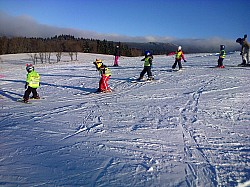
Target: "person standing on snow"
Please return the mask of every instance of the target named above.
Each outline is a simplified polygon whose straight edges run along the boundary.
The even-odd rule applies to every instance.
[[[249,51],[250,45],[247,40],[247,36],[245,33],[244,38],[239,38],[235,41],[238,43],[243,47],[241,47],[241,51],[240,55],[242,55],[242,63],[239,65],[244,66],[250,66],[250,49]]]
[[[140,61],[144,61],[144,68],[140,74],[140,77],[136,80],[142,80],[144,75],[146,74],[144,73],[147,73],[148,79],[146,80],[152,80],[154,79],[152,75],[151,68],[152,66],[153,56],[150,51],[145,51],[145,57]]]
[[[186,60],[184,56],[184,54],[182,50],[182,48],[183,47],[179,46],[175,54],[175,61],[172,67],[173,71],[176,67],[176,66],[178,62],[179,70],[183,69],[182,68],[181,60],[183,59],[185,63],[186,61]]]
[[[114,58],[115,58],[114,61],[114,65],[112,66],[118,66],[118,62],[120,55],[120,47],[117,45],[115,49]]]
[[[40,75],[34,70],[34,66],[32,64],[28,65],[27,63],[26,68],[27,72],[28,72],[26,80],[25,88],[26,90],[23,97],[23,102],[27,103],[28,102],[30,93],[32,92],[32,94],[33,94],[31,98],[34,99],[40,99],[40,98],[37,92],[37,88],[41,87],[40,86]]]
[[[220,52],[219,56],[218,63],[217,67],[220,68],[224,68],[223,61],[226,55],[225,48],[225,46],[224,45],[220,45]]]
[[[97,91],[98,92],[111,92],[111,90],[108,85],[108,82],[111,75],[111,72],[107,66],[102,63],[102,60],[98,59],[97,58],[95,62],[92,63],[96,66],[96,69],[100,72],[101,78],[99,82],[99,87]]]

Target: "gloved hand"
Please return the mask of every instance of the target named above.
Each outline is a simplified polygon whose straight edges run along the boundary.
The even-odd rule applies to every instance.
[[[187,62],[185,59],[184,62]]]
[[[242,55],[242,52],[239,54]]]
[[[26,81],[25,88],[26,90],[28,87],[28,83]]]

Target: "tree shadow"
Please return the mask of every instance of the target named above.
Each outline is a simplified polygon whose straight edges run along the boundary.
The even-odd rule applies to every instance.
[[[0,90],[0,95],[1,95],[6,98],[11,99],[9,100],[16,101],[17,99],[18,98],[11,96],[13,95],[18,96],[20,99],[23,95],[10,91],[5,91],[1,89]]]

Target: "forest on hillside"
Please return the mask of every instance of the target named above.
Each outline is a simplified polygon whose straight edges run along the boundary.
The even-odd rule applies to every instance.
[[[72,53],[80,52],[89,53],[106,54],[113,55],[115,51],[115,48],[118,44],[120,47],[122,56],[140,56],[143,52],[142,50],[130,47],[130,48],[125,44],[120,42],[116,42],[104,40],[103,41],[95,39],[76,38],[71,35],[57,35],[50,38],[35,38],[19,37],[15,37],[9,38],[4,36],[0,38],[0,55],[8,54],[27,53],[50,53],[54,52],[61,53],[65,52]]]
[[[34,64],[38,56],[42,63],[45,61],[50,63],[50,54],[55,53],[57,57],[57,62],[60,61],[61,55],[63,53],[68,53],[72,61],[75,54],[77,61],[77,53],[91,53],[113,55],[115,52],[116,45],[120,45],[120,52],[121,56],[133,57],[138,56],[142,56],[145,50],[149,50],[155,55],[166,55],[176,50],[178,45],[182,45],[184,49],[184,54],[191,53],[208,53],[206,52],[215,53],[219,51],[220,42],[217,44],[213,42],[210,44],[205,41],[207,40],[196,40],[178,41],[174,43],[148,42],[149,43],[123,42],[117,42],[104,40],[92,39],[81,38],[77,38],[71,35],[58,35],[48,38],[44,38],[12,37],[8,37],[4,36],[0,37],[0,55],[9,54],[28,53],[33,57]],[[240,50],[240,45],[229,43],[226,46],[226,52],[235,51]]]

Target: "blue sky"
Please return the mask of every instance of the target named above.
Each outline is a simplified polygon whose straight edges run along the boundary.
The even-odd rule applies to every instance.
[[[0,0],[0,12],[11,17],[12,21],[21,17],[35,24],[45,25],[51,28],[64,28],[73,30],[94,32],[98,35],[113,35],[117,37],[121,36],[132,37],[146,37],[175,38],[190,39],[211,38],[215,37],[227,39],[235,39],[249,33],[250,29],[250,0],[180,0],[176,1],[170,0],[78,0]],[[1,28],[5,25],[0,25]]]

